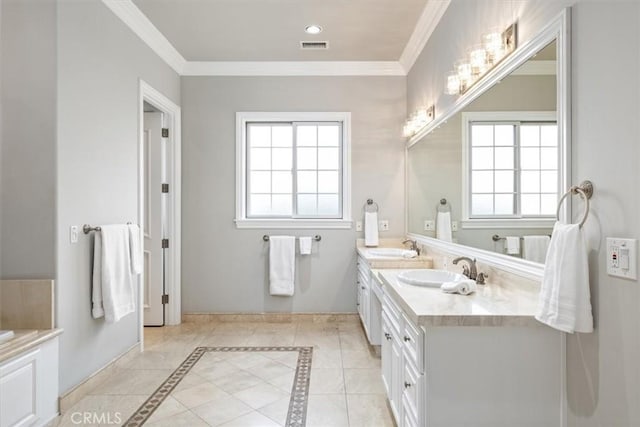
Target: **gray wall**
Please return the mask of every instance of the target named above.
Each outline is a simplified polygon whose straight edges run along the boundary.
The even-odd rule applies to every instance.
[[[446,197],[451,207],[452,221],[462,221],[462,113],[477,111],[556,111],[556,76],[530,76],[518,75],[507,77],[479,97],[437,129],[412,146],[408,151],[407,168],[408,186],[407,190],[408,228],[409,232],[435,237],[435,232],[424,231],[424,220],[435,220],[436,208],[441,198]],[[495,234],[521,236],[527,234],[550,234],[551,228],[535,229],[501,229],[497,228],[481,229],[464,228],[460,226],[459,231],[453,233],[454,241],[465,245],[504,253],[504,241],[495,242],[490,238]]]
[[[21,278],[53,278],[55,274],[55,206],[56,80],[56,3],[52,0],[20,1],[16,0],[2,0],[1,42],[2,130],[0,175],[1,188],[0,203],[2,214],[0,224],[2,261],[0,267],[2,279]]]
[[[183,311],[187,313],[204,312],[353,312],[355,308],[355,230],[237,230],[233,221],[235,214],[235,112],[240,111],[350,111],[352,115],[352,210],[354,219],[362,219],[362,207],[368,197],[373,198],[380,205],[380,218],[390,220],[390,232],[381,233],[381,237],[401,236],[404,232],[404,146],[400,135],[406,109],[405,79],[400,77],[295,77],[256,78],[188,77],[182,79],[183,116],[182,273]],[[293,297],[273,297],[268,294],[267,244],[261,240],[264,233],[307,235],[322,234],[322,242],[314,245],[314,255],[298,258],[296,292]]]
[[[60,353],[61,368],[60,381],[61,391],[65,391],[135,344],[139,340],[138,313],[130,315],[113,325],[105,324],[104,319],[92,320],[90,306],[92,237],[81,234],[78,244],[69,244],[70,225],[137,222],[138,102],[138,82],[141,78],[179,104],[180,100],[179,77],[158,57],[99,0],[88,1],[61,1],[58,6],[58,74],[57,229],[57,322],[65,331],[61,338]]]
[[[638,282],[612,278],[606,274],[605,237],[610,236],[639,238],[640,225],[637,218],[640,206],[640,194],[636,188],[640,178],[637,166],[640,159],[638,136],[640,132],[640,85],[637,77],[640,73],[640,2],[580,1],[572,9],[572,77],[573,123],[572,182],[577,183],[586,178],[594,182],[595,192],[585,230],[590,242],[590,281],[596,326],[595,333],[568,335],[567,363],[568,389],[568,426],[636,426],[640,421],[640,372],[637,362],[640,358],[640,289]],[[528,1],[508,3],[517,7],[513,15],[504,1],[498,0],[466,1],[454,0],[420,58],[408,76],[409,111],[433,97],[441,108],[452,103],[452,97],[442,96],[444,74],[466,46],[474,44],[486,28],[504,25],[514,18],[519,20],[521,40],[526,41],[564,6],[575,2]],[[582,203],[574,199],[575,218],[581,214]]]

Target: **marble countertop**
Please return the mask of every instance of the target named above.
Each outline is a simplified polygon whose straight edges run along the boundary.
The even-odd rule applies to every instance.
[[[64,331],[60,328],[55,329],[39,330],[14,330],[14,337],[0,345],[0,363],[16,356],[38,345],[59,335]]]
[[[436,288],[414,286],[398,281],[397,276],[402,270],[395,269],[379,271],[379,276],[382,280],[385,290],[415,324],[428,327],[433,326],[545,326],[534,318],[537,307],[538,295],[536,289],[501,286],[494,284],[479,285],[477,291],[470,295],[447,294]]]
[[[399,248],[407,249],[401,245],[384,245],[374,248],[369,248],[359,245],[357,247],[357,252],[369,265],[373,269],[397,269],[401,268],[405,269],[420,268],[433,268],[433,261],[431,257],[421,255],[414,258],[403,258],[379,256],[372,256],[368,251],[368,249]]]

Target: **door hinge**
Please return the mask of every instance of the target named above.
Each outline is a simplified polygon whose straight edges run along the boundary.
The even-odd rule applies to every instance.
[[[168,138],[169,136],[169,129],[167,128],[162,128],[162,137],[164,138]]]
[[[169,239],[165,239],[167,238],[163,239],[162,240],[162,247],[163,249],[168,248],[169,248]]]
[[[164,304],[168,304],[169,302],[169,295],[167,294],[163,294],[162,297],[162,302],[163,306]]]
[[[162,186],[162,193],[169,193],[169,184],[167,183],[163,183]]]

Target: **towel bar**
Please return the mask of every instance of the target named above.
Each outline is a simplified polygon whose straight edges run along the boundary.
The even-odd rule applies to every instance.
[[[270,236],[268,235],[263,235],[263,241],[268,242],[270,240]],[[320,235],[315,235],[313,238],[314,241],[321,241],[321,239],[322,239]]]
[[[503,237],[496,234],[495,233],[492,237],[492,240],[495,242],[497,242],[501,240],[506,240],[506,237]],[[520,240],[524,240],[524,237],[522,236],[519,237]],[[548,237],[551,237],[549,234]]]
[[[573,186],[559,199],[557,210],[556,217],[559,221],[560,215],[560,211],[563,201],[571,194],[580,194],[585,202],[585,209],[583,217],[579,224],[580,228],[584,225],[588,216],[590,208],[590,204],[589,200],[593,193],[593,185],[591,181],[585,180],[578,186]]]
[[[363,206],[363,210],[366,212],[378,212],[379,208],[379,205],[371,199],[367,199],[366,205]],[[372,210],[367,210],[370,209]]]
[[[101,231],[101,227],[100,226],[92,227],[92,226],[88,224],[84,224],[82,228],[84,234],[88,234],[93,231]],[[125,223],[128,225],[133,224],[130,222]]]

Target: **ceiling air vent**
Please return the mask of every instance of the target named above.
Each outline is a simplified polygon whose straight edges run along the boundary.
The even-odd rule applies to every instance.
[[[326,41],[301,41],[300,44],[301,49],[328,49],[330,44]]]

